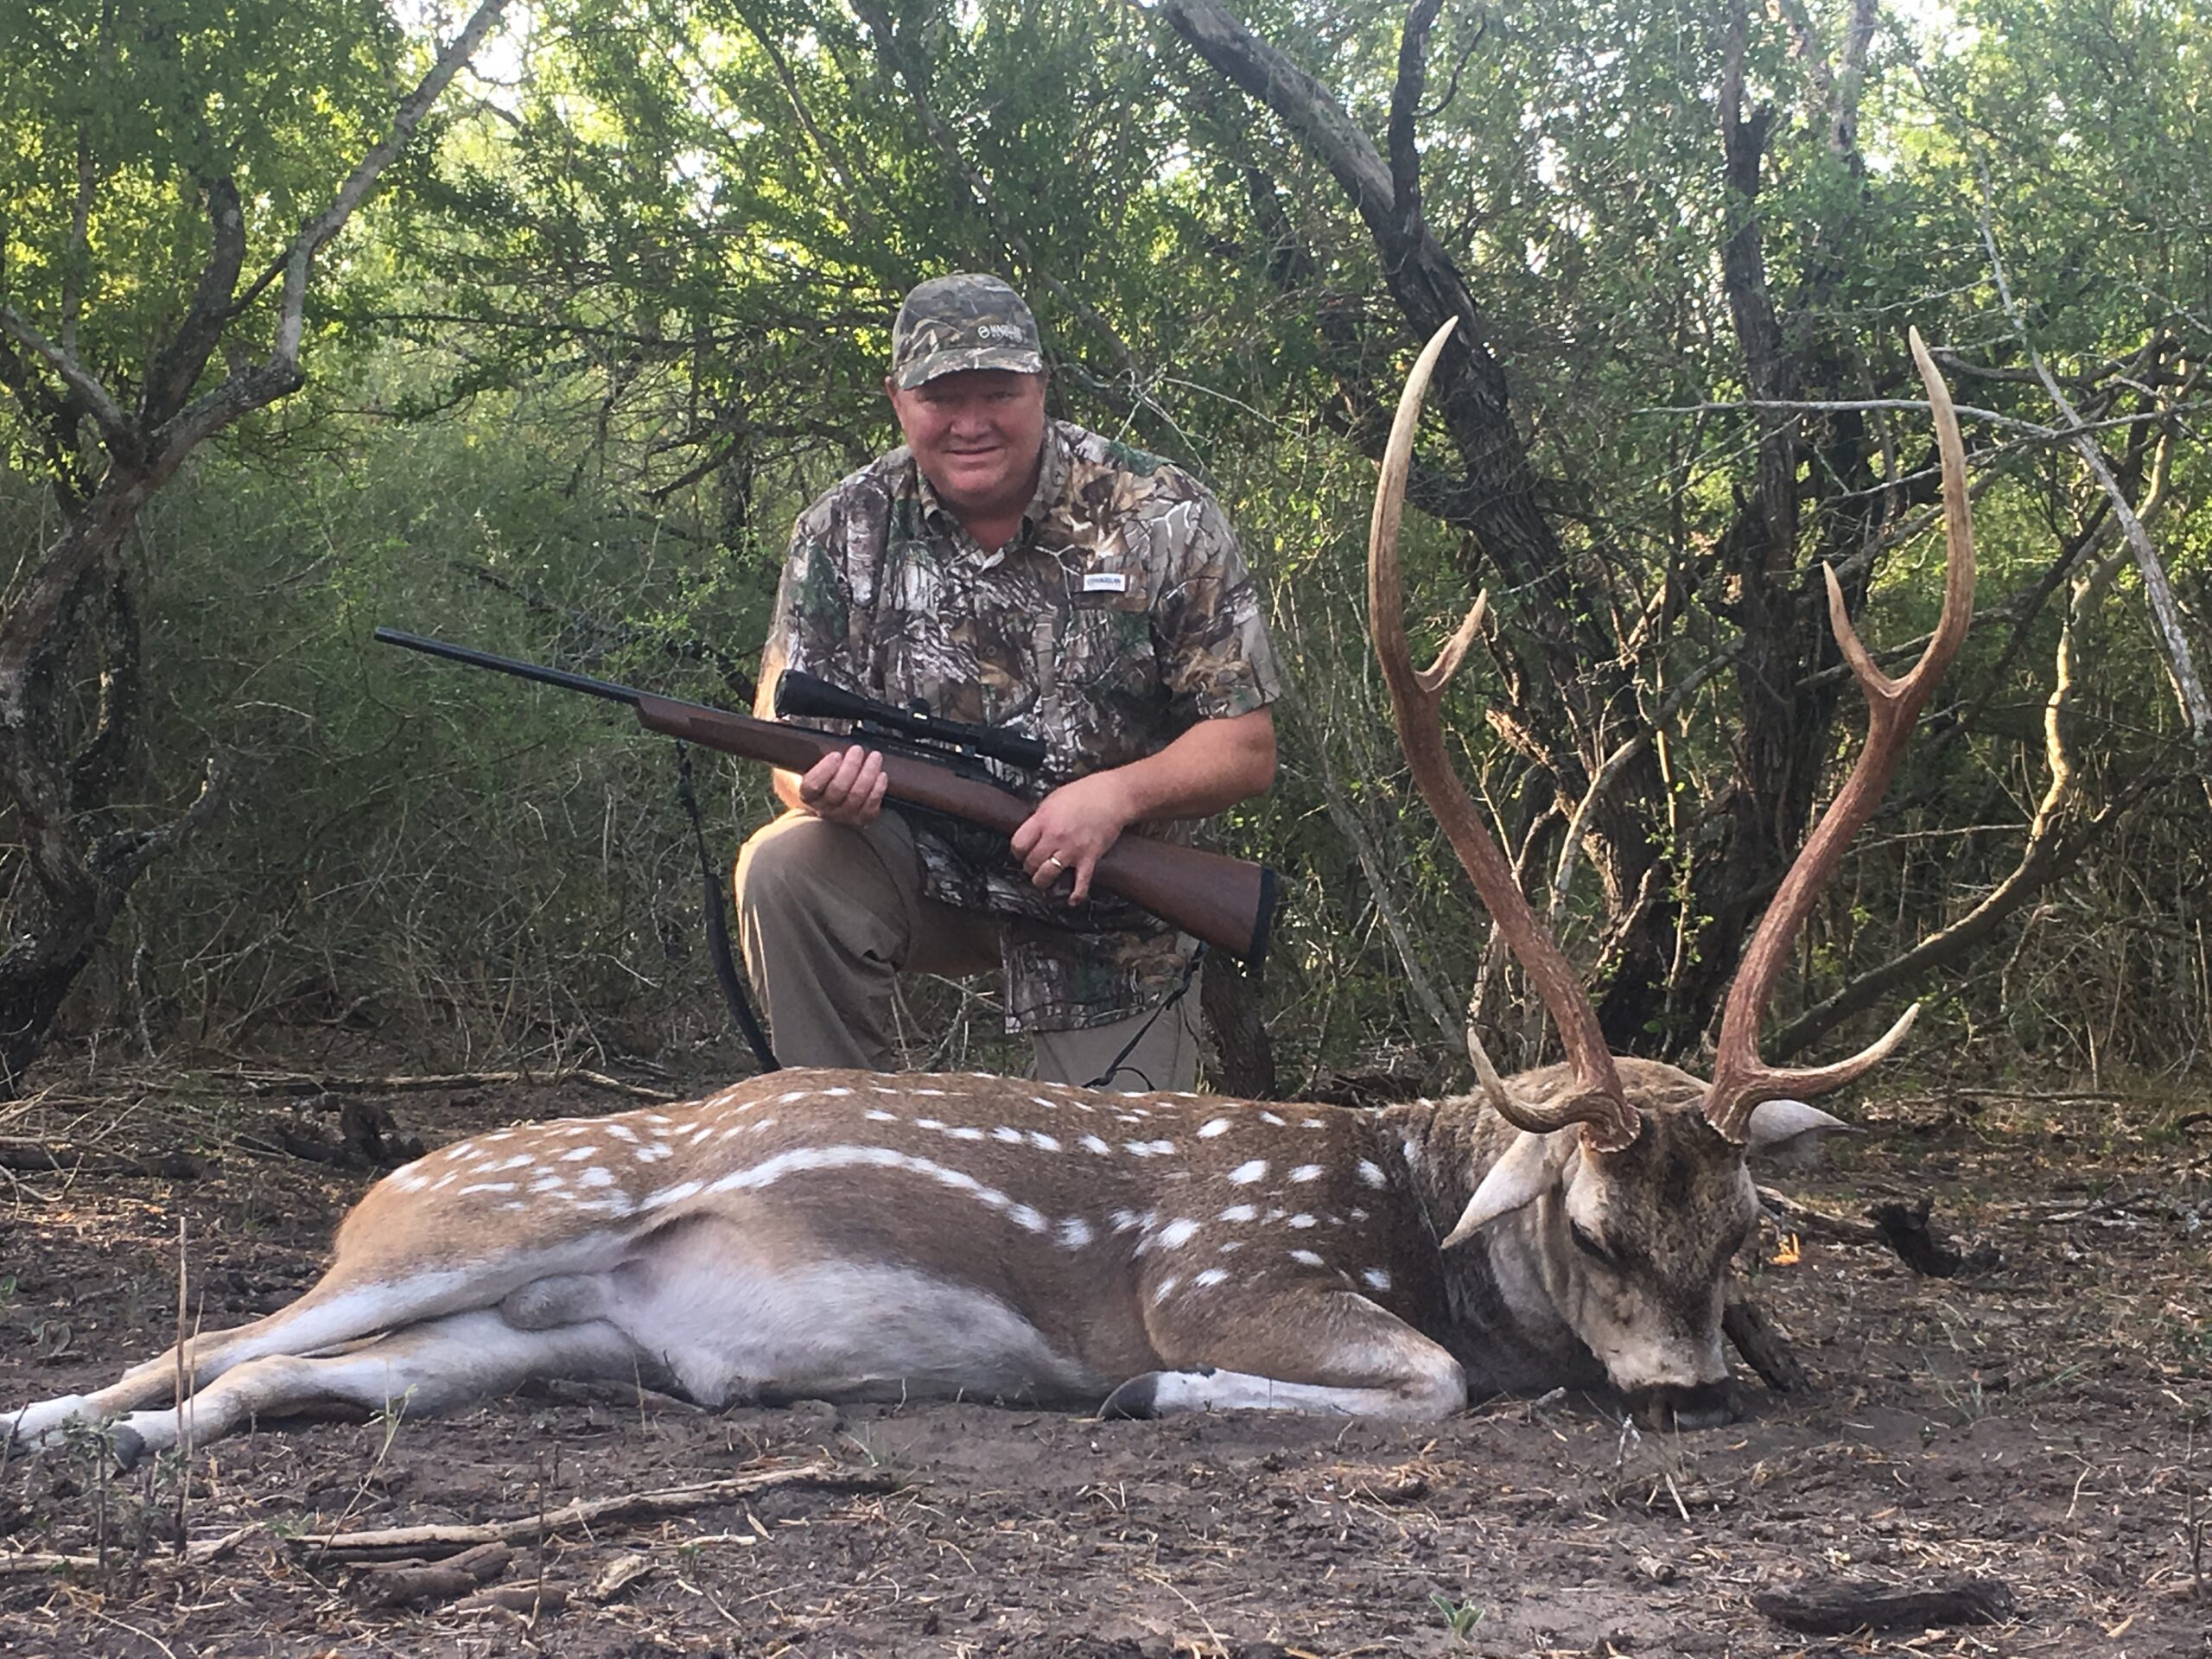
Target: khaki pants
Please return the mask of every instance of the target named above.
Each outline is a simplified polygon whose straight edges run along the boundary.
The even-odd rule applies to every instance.
[[[740,853],[734,879],[741,942],[747,972],[765,1007],[778,1059],[786,1065],[897,1070],[891,1017],[893,981],[900,971],[955,976],[996,969],[1001,961],[999,925],[988,918],[926,899],[910,829],[898,813],[887,810],[864,830],[831,824],[808,815],[788,811],[749,838]],[[1189,1090],[1195,1077],[1198,1053],[1194,992],[1153,1023],[1108,1087],[1117,1090]],[[1128,1020],[1081,1030],[1032,1033],[1034,1077],[1084,1085],[1101,1075],[1152,1013],[1147,1010]]]

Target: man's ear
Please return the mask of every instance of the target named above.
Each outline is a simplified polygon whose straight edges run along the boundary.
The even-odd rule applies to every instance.
[[[1569,1131],[1544,1135],[1523,1131],[1479,1184],[1450,1235],[1443,1242],[1443,1249],[1458,1245],[1495,1220],[1533,1203],[1556,1185],[1567,1159],[1576,1145],[1576,1135]]]
[[[1859,1133],[1852,1126],[1808,1103],[1785,1098],[1765,1101],[1753,1109],[1745,1128],[1746,1155],[1764,1158],[1783,1170],[1807,1170],[1818,1162],[1823,1142],[1829,1135]]]

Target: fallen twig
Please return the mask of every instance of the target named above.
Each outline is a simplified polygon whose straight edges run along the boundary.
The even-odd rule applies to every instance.
[[[1880,1244],[1885,1242],[1880,1230],[1871,1224],[1814,1209],[1770,1187],[1759,1186],[1757,1190],[1759,1201],[1771,1214],[1800,1233],[1853,1243]]]
[[[198,1179],[207,1173],[210,1166],[207,1160],[184,1152],[169,1152],[143,1159],[95,1153],[72,1147],[24,1141],[0,1141],[0,1167],[22,1173],[47,1174],[58,1173],[82,1177],[143,1177],[182,1179]]]
[[[597,1071],[580,1069],[540,1072],[515,1071],[422,1075],[373,1075],[350,1077],[288,1072],[241,1073],[241,1083],[248,1092],[258,1095],[308,1095],[353,1092],[406,1092],[501,1086],[544,1086],[574,1082],[655,1103],[669,1103],[683,1098],[677,1094],[624,1081]]]
[[[612,1520],[679,1514],[774,1486],[801,1484],[887,1491],[902,1484],[897,1478],[876,1471],[855,1471],[823,1459],[803,1465],[766,1469],[700,1484],[571,1503],[557,1510],[508,1521],[474,1525],[439,1524],[294,1537],[287,1541],[298,1553],[363,1561],[388,1561],[412,1556],[438,1559],[485,1544],[535,1541],[564,1529]]]
[[[1769,1592],[1753,1596],[1754,1604],[1766,1617],[1793,1630],[1814,1635],[1844,1636],[1862,1630],[1881,1630],[1906,1624],[1919,1628],[2003,1622],[2012,1617],[2015,1598],[2003,1580],[1989,1578],[1963,1580],[1953,1584],[1927,1590],[1900,1590],[1888,1585],[1850,1583],[1824,1586],[1817,1590]]]

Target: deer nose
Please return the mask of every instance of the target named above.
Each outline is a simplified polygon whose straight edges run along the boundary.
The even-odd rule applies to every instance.
[[[1732,1385],[1726,1380],[1684,1385],[1664,1384],[1628,1391],[1624,1400],[1637,1420],[1647,1427],[1660,1431],[1688,1431],[1723,1426],[1736,1420],[1739,1408]]]

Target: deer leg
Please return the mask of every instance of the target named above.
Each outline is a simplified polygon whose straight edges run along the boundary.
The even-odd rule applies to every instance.
[[[334,1270],[302,1296],[273,1313],[227,1331],[201,1334],[185,1344],[183,1374],[191,1390],[204,1389],[238,1365],[271,1356],[315,1354],[451,1311],[456,1287],[452,1274],[425,1274],[390,1282],[354,1283]],[[132,1367],[116,1382],[88,1395],[68,1395],[36,1402],[0,1419],[0,1436],[35,1444],[73,1422],[104,1423],[173,1397],[181,1372],[174,1346],[155,1358]]]
[[[145,1454],[174,1446],[188,1427],[195,1446],[227,1435],[251,1419],[329,1405],[351,1406],[370,1413],[397,1407],[408,1415],[425,1415],[509,1392],[524,1382],[542,1376],[582,1380],[632,1376],[639,1362],[636,1349],[613,1325],[597,1320],[542,1330],[518,1330],[495,1311],[480,1310],[442,1317],[365,1343],[342,1354],[312,1358],[277,1352],[238,1363],[180,1406],[130,1412],[113,1426],[117,1455],[126,1468]]]
[[[1446,1351],[1363,1295],[1347,1289],[1306,1283],[1253,1298],[1268,1309],[1265,1318],[1242,1319],[1199,1289],[1178,1297],[1152,1290],[1147,1325],[1156,1351],[1173,1367],[1139,1375],[1116,1388],[1100,1408],[1105,1416],[1152,1417],[1206,1410],[1258,1409],[1436,1421],[1465,1408],[1466,1392],[1463,1368]]]

